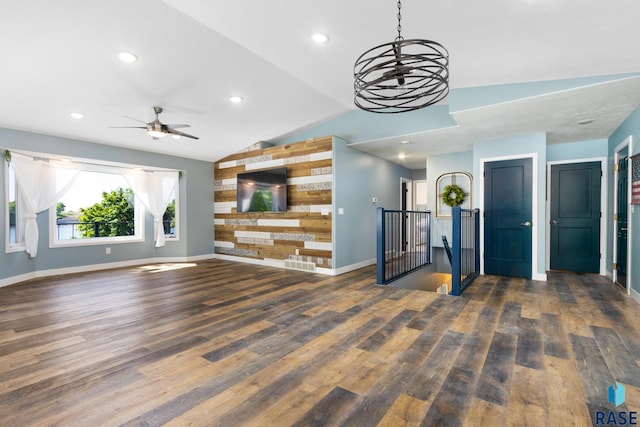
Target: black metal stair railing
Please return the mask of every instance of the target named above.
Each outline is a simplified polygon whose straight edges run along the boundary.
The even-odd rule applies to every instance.
[[[377,208],[377,284],[384,284],[388,283],[422,267],[431,263],[431,211],[386,210],[382,208]]]
[[[473,281],[479,275],[480,269],[480,213],[479,209],[470,210],[457,207],[452,208],[452,240],[450,250],[451,254],[449,258],[451,263],[452,271],[452,286],[451,295],[459,296]],[[443,235],[443,241],[446,247],[448,243]]]

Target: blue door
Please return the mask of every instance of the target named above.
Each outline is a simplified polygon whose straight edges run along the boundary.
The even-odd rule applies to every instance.
[[[583,163],[551,165],[550,224],[550,269],[555,270],[560,270],[589,273],[598,273],[600,269],[601,172],[600,162],[587,162]]]
[[[498,275],[531,278],[532,270],[532,158],[527,158],[485,163],[484,174],[484,235],[485,273]]]

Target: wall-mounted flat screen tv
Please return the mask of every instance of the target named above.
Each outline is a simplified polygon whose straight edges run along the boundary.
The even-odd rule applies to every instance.
[[[237,212],[287,212],[287,171],[286,167],[277,168],[241,173],[237,175]]]

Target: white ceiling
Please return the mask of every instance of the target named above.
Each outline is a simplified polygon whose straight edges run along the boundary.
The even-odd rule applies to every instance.
[[[392,41],[396,34],[396,0],[352,0],[313,2],[305,0],[235,1],[203,0],[24,0],[18,1],[0,0],[0,51],[3,57],[0,73],[0,126],[213,161],[258,141],[275,139],[353,111],[353,62],[362,52],[376,45]],[[635,0],[494,0],[490,2],[459,0],[454,2],[406,0],[403,4],[403,35],[407,38],[428,38],[442,43],[450,52],[451,89],[640,72],[640,57],[637,53],[639,2]],[[414,168],[424,167],[425,155],[468,149],[476,139],[546,131],[550,143],[607,137],[640,102],[640,78],[629,79],[452,113],[458,127],[373,139],[353,146]],[[155,141],[139,129],[109,129],[113,126],[139,125],[123,115],[150,121],[154,104],[166,108],[160,119],[168,123],[189,123],[193,127],[184,130],[200,137],[200,141],[163,139]],[[325,45],[313,45],[308,36],[314,31],[326,32],[331,40]],[[132,64],[121,63],[116,56],[121,50],[135,53],[140,60]],[[82,111],[87,118],[74,121],[67,116],[70,111]],[[245,97],[242,104],[231,104],[227,99],[235,94]],[[597,119],[592,125],[579,126],[575,123],[584,118]],[[401,149],[410,156],[402,162],[396,158]],[[399,141],[410,137],[413,143],[401,147]]]

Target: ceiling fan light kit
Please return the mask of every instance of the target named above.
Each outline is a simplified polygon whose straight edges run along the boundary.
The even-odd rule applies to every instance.
[[[156,114],[156,121],[151,123],[147,125],[147,133],[151,136],[155,138],[161,138],[167,135],[166,134],[162,129],[162,125],[158,120]]]
[[[397,1],[398,11],[398,35],[393,42],[382,44],[363,53],[356,61],[354,67],[354,104],[362,110],[377,113],[398,113],[416,110],[435,104],[447,97],[449,89],[449,62],[448,51],[438,42],[421,39],[404,39],[401,34],[401,1]]]

